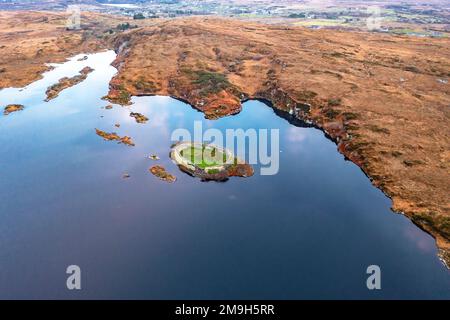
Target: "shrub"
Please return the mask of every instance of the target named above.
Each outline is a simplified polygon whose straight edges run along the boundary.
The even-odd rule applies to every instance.
[[[381,133],[388,134],[391,132],[386,128],[379,127],[375,125],[368,125],[367,128],[372,131],[377,133]]]
[[[346,112],[342,114],[344,115],[342,116],[344,116],[346,120],[353,120],[358,119],[359,116],[357,116],[359,115],[351,112]]]
[[[145,19],[145,16],[141,13],[136,13],[135,15],[134,13],[133,19],[137,20],[144,19]]]
[[[331,106],[337,106],[341,104],[341,99],[337,98],[333,98],[328,100],[328,105]]]
[[[339,114],[339,112],[335,110],[331,109],[328,109],[325,113],[325,114],[328,118],[332,119],[336,118]]]
[[[130,29],[133,29],[139,27],[136,25],[129,25],[131,24],[127,22],[125,23],[124,23],[117,25],[117,29],[123,31]]]
[[[201,71],[183,70],[187,75],[193,79],[192,83],[198,86],[201,90],[200,94],[203,96],[207,96],[211,94],[215,94],[219,92],[233,87],[234,86],[230,83],[225,75],[220,73],[205,71]]]

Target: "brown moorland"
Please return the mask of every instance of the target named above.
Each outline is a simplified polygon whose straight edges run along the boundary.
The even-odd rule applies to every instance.
[[[450,41],[446,39],[416,38],[369,33],[320,30],[251,23],[229,19],[207,18],[191,18],[154,21],[146,26],[110,35],[88,38],[83,49],[78,39],[77,46],[63,45],[56,51],[55,40],[39,59],[35,59],[36,51],[42,44],[20,40],[31,26],[16,30],[13,24],[1,29],[0,38],[17,39],[16,54],[6,58],[3,50],[11,50],[12,44],[0,50],[0,69],[7,68],[0,78],[0,87],[24,85],[34,80],[47,68],[44,63],[65,58],[79,52],[89,52],[109,47],[115,49],[118,54],[115,64],[119,71],[110,84],[109,100],[128,105],[131,95],[169,95],[186,101],[213,119],[234,114],[241,110],[241,101],[248,99],[262,99],[272,103],[275,108],[312,123],[326,132],[338,144],[338,150],[362,169],[377,187],[384,191],[393,201],[392,210],[406,214],[412,221],[435,237],[443,259],[450,263],[450,175],[450,103],[448,79],[450,75]],[[91,34],[99,34],[109,25],[118,23],[102,16],[103,21],[92,27]],[[21,17],[17,14],[12,17],[17,21]],[[38,26],[44,22],[33,21]],[[46,30],[42,34],[55,32]]]
[[[0,88],[9,87],[22,87],[40,78],[42,73],[50,69],[47,63],[64,62],[67,58],[80,53],[90,53],[109,48],[109,40],[114,34],[109,32],[128,19],[123,17],[90,13],[82,13],[80,29],[68,30],[66,26],[68,15],[54,12],[12,11],[0,11]]]

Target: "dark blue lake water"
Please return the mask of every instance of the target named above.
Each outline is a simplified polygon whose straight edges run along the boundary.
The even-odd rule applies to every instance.
[[[0,91],[0,104],[21,103],[27,107],[24,111],[0,118],[0,298],[78,298],[201,299],[402,298],[450,298],[450,273],[439,260],[433,239],[402,216],[390,211],[390,200],[370,182],[357,166],[347,161],[336,150],[336,146],[317,129],[296,127],[274,113],[271,108],[258,101],[246,102],[240,115],[213,121],[205,120],[203,115],[182,102],[166,97],[135,97],[131,107],[114,106],[112,110],[101,109],[108,104],[100,98],[108,92],[108,82],[117,70],[109,65],[114,58],[113,52],[90,55],[87,61],[72,60],[45,74],[44,78],[23,89],[7,89]],[[280,129],[280,171],[274,176],[261,176],[258,170],[252,178],[234,178],[225,183],[203,182],[180,172],[169,158],[171,132],[178,128],[192,129],[194,120],[203,121],[204,128]],[[83,83],[62,92],[59,97],[47,103],[43,102],[46,88],[63,76],[73,76],[87,64],[95,69]],[[79,264],[82,271],[82,291],[69,291],[66,287],[66,267]],[[95,134],[95,128],[132,137],[137,146],[132,147],[104,141]],[[366,268],[370,265],[381,266],[382,290],[371,291],[366,288]],[[148,172],[150,166],[160,164],[179,179],[171,184],[159,180]],[[129,116],[130,110],[139,112],[150,118],[147,124],[138,124]],[[156,153],[161,159],[155,162],[146,157]],[[131,174],[129,179],[121,178],[125,172]]]

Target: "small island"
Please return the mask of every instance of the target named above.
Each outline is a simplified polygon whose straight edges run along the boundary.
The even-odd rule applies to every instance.
[[[136,122],[141,124],[146,123],[149,119],[145,116],[142,114],[135,112],[131,112],[130,114],[130,118],[131,117],[135,118]]]
[[[176,177],[173,175],[167,172],[165,168],[163,166],[157,165],[156,166],[152,166],[149,170],[152,174],[161,180],[164,181],[171,183],[175,182],[176,181]]]
[[[118,141],[119,144],[124,144],[130,146],[135,146],[134,142],[132,141],[131,137],[127,136],[120,137],[117,133],[114,132],[110,133],[97,129],[94,130],[96,130],[96,134],[104,139],[104,140],[109,141]]]
[[[7,105],[4,109],[4,115],[8,115],[14,112],[20,111],[24,109],[24,106],[19,104],[9,104],[11,105]]]
[[[58,83],[55,84],[49,87],[46,92],[47,97],[46,97],[45,101],[47,102],[57,97],[61,91],[74,86],[84,81],[90,73],[94,71],[95,70],[91,68],[87,66],[87,67],[83,68],[79,73],[80,74],[70,78],[68,77],[64,77],[60,79],[59,79]]]
[[[240,160],[229,150],[214,145],[195,142],[179,142],[172,146],[170,157],[179,168],[184,172],[192,176],[200,178],[203,181],[225,181],[232,177],[248,177],[253,176],[254,172],[252,166]]]

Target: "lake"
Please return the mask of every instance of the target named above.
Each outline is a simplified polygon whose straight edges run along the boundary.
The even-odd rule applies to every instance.
[[[107,94],[109,81],[117,70],[109,64],[116,58],[113,51],[91,54],[84,62],[75,57],[44,74],[43,78],[22,89],[5,89],[0,91],[0,105],[19,103],[26,106],[23,111],[0,117],[0,298],[147,299],[299,299],[308,298],[355,299],[450,298],[450,273],[439,260],[434,240],[405,217],[390,211],[391,201],[371,183],[360,169],[337,152],[336,145],[315,128],[295,126],[260,101],[245,102],[241,114],[216,120],[205,120],[203,115],[184,103],[169,97],[134,97],[130,107],[114,105],[112,110],[101,109],[109,104],[101,98]],[[181,172],[170,159],[171,133],[178,128],[192,129],[195,121],[202,121],[204,128],[280,129],[279,173],[263,177],[255,165],[256,174],[249,178],[233,178],[224,183],[204,182]],[[74,76],[86,65],[95,69],[84,82],[64,91],[54,100],[44,102],[46,88],[65,76]],[[69,291],[66,287],[68,265],[79,265],[82,273],[82,291]],[[136,145],[132,147],[105,140],[95,134],[95,128],[132,137]],[[366,268],[371,265],[380,265],[382,290],[368,290]],[[159,180],[147,170],[156,163],[162,165],[178,179],[172,184]],[[139,112],[150,118],[146,124],[139,124],[129,115],[130,111]],[[158,161],[147,159],[152,153],[160,156]]]

